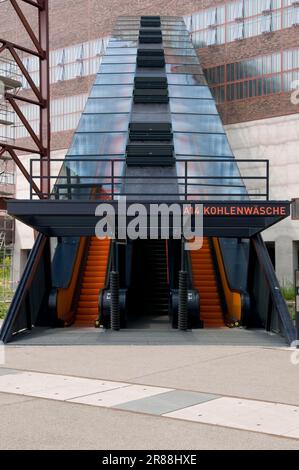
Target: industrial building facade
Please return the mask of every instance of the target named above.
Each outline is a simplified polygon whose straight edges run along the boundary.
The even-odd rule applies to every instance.
[[[291,199],[298,196],[299,170],[297,151],[299,140],[299,109],[297,88],[299,88],[299,2],[288,0],[187,1],[166,0],[162,3],[157,1],[107,1],[83,0],[79,2],[68,0],[63,1],[51,0],[50,5],[50,31],[51,55],[50,59],[52,155],[52,175],[57,175],[61,162],[54,161],[65,156],[106,48],[109,35],[113,28],[117,15],[178,15],[183,16],[198,54],[208,82],[215,97],[235,158],[270,159],[270,199]],[[298,268],[299,238],[299,224],[288,219],[265,231],[263,236],[270,249],[280,283],[293,282],[294,269]],[[34,239],[33,230],[16,221],[13,277],[16,283],[23,269]],[[0,1],[0,28],[2,37],[9,37],[11,41],[22,40],[22,31],[10,9],[10,3]],[[29,198],[28,184],[18,170],[9,172],[13,174],[10,190],[19,198]],[[27,132],[16,119],[15,125],[5,128],[6,138],[16,138],[22,145],[29,141]],[[24,55],[23,60],[34,80],[38,82],[38,65],[35,60]],[[34,106],[27,105],[22,109],[35,130],[38,125],[38,117]],[[23,79],[21,93],[29,97],[28,85]],[[22,157],[23,164],[29,168],[30,154]],[[66,21],[72,28],[65,28]]]

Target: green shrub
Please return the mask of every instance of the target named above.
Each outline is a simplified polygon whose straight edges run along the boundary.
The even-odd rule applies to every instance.
[[[295,299],[295,290],[293,285],[291,284],[286,284],[281,287],[281,291],[283,295],[285,300],[288,301],[294,301]]]
[[[0,319],[4,319],[5,316],[8,310],[9,304],[10,303],[0,302]]]

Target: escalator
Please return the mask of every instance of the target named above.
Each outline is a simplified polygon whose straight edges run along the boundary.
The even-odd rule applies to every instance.
[[[200,317],[204,324],[204,327],[225,327],[224,316],[225,312],[223,310],[220,291],[220,287],[217,280],[216,269],[212,253],[212,249],[209,238],[204,237],[202,249],[195,251],[191,251],[192,276],[193,280],[193,287],[198,290],[200,298]]]
[[[81,326],[94,326],[99,314],[98,307],[100,290],[105,289],[100,315],[102,324],[109,329],[111,305],[110,265],[114,265],[119,277],[120,302],[123,306],[121,327],[139,325],[148,327],[153,322],[167,324],[169,314],[176,329],[180,292],[179,271],[188,266],[188,286],[184,291],[193,301],[196,318],[188,324],[189,328],[200,327],[202,320],[205,327],[221,327],[241,324],[246,327],[261,328],[284,335],[290,343],[294,338],[294,328],[260,232],[280,219],[245,216],[236,217],[237,206],[250,201],[249,194],[231,150],[214,101],[206,83],[201,65],[181,18],[143,17],[136,20],[135,47],[128,47],[125,33],[115,33],[109,44],[106,60],[101,65],[70,147],[49,200],[11,201],[8,206],[11,214],[39,232],[0,334],[0,340],[7,342],[16,334],[40,326],[53,327],[70,325]],[[232,202],[236,205],[233,216],[207,214],[204,225],[204,249],[190,252],[189,260],[181,256],[180,240],[173,240],[173,233],[168,240],[130,240],[120,236],[110,263],[110,241],[95,239],[95,203],[103,199],[114,208],[120,195],[125,195],[129,205],[135,203],[184,203],[190,201],[213,205],[215,211]],[[182,41],[183,50],[177,57],[178,44]],[[128,54],[129,63],[124,63],[124,51]],[[114,53],[121,48],[121,57]],[[117,47],[119,41],[126,45]]]
[[[167,261],[166,240],[139,240],[134,242],[133,250],[132,273],[132,279],[131,286],[129,290],[128,326],[137,325],[145,325],[145,324],[161,322],[168,323],[168,317],[169,311],[168,307],[169,301],[169,290],[167,270]]]
[[[99,292],[105,287],[107,268],[109,259],[110,243],[109,239],[100,240],[95,237],[91,237],[88,249],[86,263],[83,273],[79,299],[77,305],[74,324],[77,326],[89,327],[94,326],[99,314],[98,306]]]

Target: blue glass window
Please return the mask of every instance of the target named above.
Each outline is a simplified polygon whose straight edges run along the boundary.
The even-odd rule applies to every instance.
[[[126,132],[128,128],[130,117],[129,113],[127,114],[83,114],[80,120],[78,128],[78,132]]]
[[[216,106],[213,100],[195,99],[188,99],[170,98],[170,103],[171,113],[204,114],[217,114]]]
[[[208,87],[206,86],[181,86],[169,85],[169,96],[173,98],[199,98],[212,99],[212,96],[210,91]]]
[[[232,156],[232,154],[226,135],[216,134],[191,134],[175,133],[174,136],[175,151],[177,155],[209,156],[230,157]]]
[[[76,133],[74,137],[72,145],[69,151],[68,155],[77,156],[92,155],[90,156],[111,155],[121,155],[125,153],[127,138],[126,133]]]
[[[106,85],[100,86],[94,85],[91,91],[90,98],[110,98],[116,97],[114,98],[122,97],[126,98],[127,97],[131,97],[133,92],[133,85]]]
[[[127,98],[121,98],[117,99],[113,98],[89,98],[85,107],[84,112],[85,114],[106,113],[111,113],[116,112],[123,113],[130,112],[131,106],[131,99]]]
[[[212,116],[210,115],[199,115],[177,114],[173,114],[172,117],[173,132],[195,132],[220,133],[224,133],[224,129],[220,117],[217,115]]]

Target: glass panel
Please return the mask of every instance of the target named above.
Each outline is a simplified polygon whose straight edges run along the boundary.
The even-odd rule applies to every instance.
[[[170,55],[187,56],[196,56],[195,50],[190,48],[170,48],[164,47],[164,52],[166,56]]]
[[[207,31],[206,42],[207,45],[215,45],[217,42],[217,35],[216,37],[217,30],[215,29],[211,29]]]
[[[196,85],[200,84],[205,83],[205,79],[203,74],[199,75],[194,75],[174,74],[170,74],[167,76],[169,85]]]
[[[120,84],[133,84],[134,82],[134,74],[124,73],[126,74],[97,74],[96,76],[95,85],[101,85]]]
[[[111,55],[109,56],[104,56],[102,60],[102,64],[135,64],[136,62],[136,55],[125,55],[117,56]]]
[[[173,132],[197,132],[224,133],[223,125],[219,116],[199,115],[177,114],[173,114],[172,117]]]
[[[182,49],[187,48],[185,49],[190,49],[191,45],[191,43],[189,39],[180,41],[180,40],[173,38],[175,39],[169,40],[163,40],[163,43],[165,47],[178,48]]]
[[[111,162],[100,161],[87,161],[83,159],[76,161],[69,161],[68,157],[67,157],[62,167],[55,186],[55,194],[59,196],[59,199],[92,199],[94,196],[94,189],[100,190],[101,188],[111,193],[111,180],[105,177],[110,176],[112,166]],[[116,160],[114,162],[114,173],[116,177],[121,176],[123,169],[124,163]],[[121,181],[116,179],[115,182],[115,191],[119,191]],[[89,155],[84,155],[87,159],[94,159],[94,157]],[[73,186],[63,187],[60,185],[72,185]],[[58,185],[60,186],[58,193]]]
[[[113,40],[122,41],[136,41],[136,45],[138,42],[138,36],[136,35],[127,35],[123,34],[123,35],[114,36]]]
[[[136,64],[112,64],[108,65],[101,65],[100,70],[101,73],[120,73],[118,74],[129,72],[135,72],[136,68]]]
[[[192,134],[174,133],[174,139],[175,151],[177,155],[181,155],[208,156],[223,156],[228,157],[232,156],[232,154],[226,135],[212,134]]]
[[[130,118],[130,113],[127,114],[83,114],[80,121],[78,128],[78,132],[96,132],[119,131],[127,132]]]
[[[171,56],[167,55],[165,58],[165,59],[168,64],[198,64],[199,62],[198,58],[196,56],[192,57],[192,56],[177,55],[173,55]]]
[[[169,96],[173,98],[201,98],[212,99],[212,96],[210,91],[208,87],[206,86],[179,86],[169,85]]]
[[[113,31],[113,33],[112,33],[114,37],[120,35],[124,34],[137,35],[139,34],[139,29],[132,29],[132,27],[130,26],[124,27],[126,26],[122,26],[119,28],[116,27]]]
[[[166,64],[166,72],[169,73],[191,74],[203,74],[203,70],[201,66],[199,65],[178,65]]]
[[[225,199],[233,199],[234,195],[238,195],[238,199],[240,198],[240,194],[246,195],[246,189],[240,177],[240,173],[236,163],[232,161],[214,162],[212,166],[211,163],[202,161],[194,161],[188,162],[188,173],[189,177],[188,182],[188,192],[195,194],[202,194],[201,199],[209,196],[213,199],[218,199],[215,195],[225,194]],[[177,172],[179,176],[184,176],[184,163],[177,162]],[[207,178],[198,180],[191,177],[197,177],[196,176]],[[232,179],[232,177],[236,177],[239,179]]]
[[[272,29],[272,18],[271,14],[269,15],[263,15],[261,21],[261,32],[263,33],[270,32]]]
[[[121,155],[125,153],[127,138],[127,134],[125,133],[76,133],[73,140],[72,145],[67,155],[81,156],[88,155],[96,156],[103,155]]]
[[[130,112],[131,106],[131,99],[121,98],[117,99],[111,98],[89,98],[87,102],[86,106],[83,113],[90,114],[101,113],[105,113],[120,112],[118,113]]]
[[[137,53],[137,48],[125,47],[111,47],[113,48],[108,47],[106,53],[108,55],[136,55]]]
[[[138,41],[125,41],[113,39],[110,39],[109,44],[109,48],[111,51],[111,48],[128,48],[133,47],[138,45]]]
[[[230,3],[227,5],[227,9],[228,21],[233,21],[239,18],[242,18],[243,16],[243,1],[239,1],[241,0]]]
[[[186,30],[184,31],[180,31],[179,33],[176,31],[166,30],[162,30],[163,38],[167,39],[178,36],[181,40],[185,40],[189,39],[189,34]]]
[[[186,113],[193,114],[191,113],[206,114],[217,114],[216,106],[213,100],[195,99],[185,99],[171,98],[170,103],[171,113]]]
[[[100,98],[127,97],[131,97],[133,93],[133,86],[129,85],[105,85],[101,86],[96,85],[92,88],[90,96],[92,98]]]

